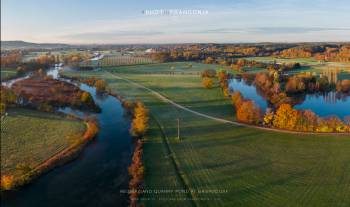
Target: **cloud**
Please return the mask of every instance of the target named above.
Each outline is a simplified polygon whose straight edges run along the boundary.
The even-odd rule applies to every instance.
[[[251,30],[257,33],[265,33],[284,34],[288,34],[303,33],[314,32],[333,31],[345,31],[350,30],[350,28],[332,28],[314,27],[261,27],[257,28]]]
[[[240,0],[233,3],[217,4],[194,6],[187,8],[200,8],[210,11],[207,15],[152,16],[144,15],[138,10],[127,15],[108,18],[102,16],[88,21],[74,21],[61,24],[55,24],[45,27],[33,28],[21,22],[21,27],[13,24],[2,25],[2,39],[22,39],[37,42],[91,43],[146,43],[203,42],[241,42],[264,41],[307,41],[311,40],[326,41],[340,41],[349,40],[350,30],[350,25],[347,19],[348,15],[336,6],[337,10],[324,9],[322,2],[328,0],[321,0],[319,5],[314,2],[305,8],[300,6],[301,0],[296,0],[280,3],[276,0],[259,1],[255,0]]]
[[[314,32],[335,31],[350,31],[350,28],[333,28],[311,27],[258,27],[252,28],[254,27],[250,28],[221,28],[204,30],[189,32],[190,33],[197,33],[218,34],[229,34],[240,33],[261,34],[296,34]]]
[[[145,31],[141,30],[137,31],[136,30],[134,31],[121,31],[101,32],[91,32],[79,33],[62,35],[61,37],[64,38],[73,39],[86,40],[105,39],[120,37],[125,37],[142,36],[147,36],[160,35],[165,33],[158,31]]]

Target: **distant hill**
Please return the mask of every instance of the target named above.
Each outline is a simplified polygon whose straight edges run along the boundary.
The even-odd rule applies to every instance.
[[[60,48],[68,48],[72,47],[71,45],[58,43],[34,43],[22,41],[1,41],[1,49],[17,49],[15,48],[24,49],[34,48],[37,49],[43,49]]]

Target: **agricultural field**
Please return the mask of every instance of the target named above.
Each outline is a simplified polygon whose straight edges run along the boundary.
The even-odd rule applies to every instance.
[[[308,73],[316,75],[320,75],[330,72],[328,71],[332,71],[338,75],[338,80],[349,79],[350,79],[350,64],[348,63],[334,62],[327,62],[321,63],[313,58],[286,58],[264,57],[249,57],[251,58],[246,58],[244,59],[250,60],[254,60],[259,62],[272,63],[275,61],[278,63],[300,63],[302,67],[301,68],[296,70],[288,71],[289,74]],[[264,71],[266,71],[266,69],[258,68],[244,67],[243,69],[248,73],[254,73]]]
[[[131,55],[106,55],[104,58],[98,61],[98,66],[112,66],[129,65],[148,64],[153,63],[153,62],[150,58],[133,56]]]
[[[8,79],[16,76],[17,74],[17,73],[16,69],[12,68],[1,68],[1,80]]]
[[[198,73],[212,66],[193,62],[191,67],[186,63],[167,63],[137,66],[108,67],[98,71],[82,72],[67,71],[64,75],[86,77],[95,76],[106,80],[113,92],[133,100],[142,100],[150,110],[150,129],[145,138],[144,150],[145,174],[145,189],[188,190],[170,194],[166,193],[154,194],[146,192],[140,200],[148,206],[283,206],[346,206],[350,201],[350,165],[350,155],[347,151],[350,147],[350,140],[348,136],[334,135],[302,135],[279,132],[272,132],[233,125],[206,118],[176,107],[170,103],[160,100],[151,90],[159,93],[173,101],[203,114],[225,119],[232,120],[235,112],[230,100],[224,98],[220,88],[206,89],[202,86]],[[177,137],[177,118],[180,118],[180,138]],[[206,190],[219,190],[215,192],[203,192]],[[150,88],[150,91],[144,88],[137,84]],[[219,70],[219,65],[212,68]]]
[[[268,57],[251,57],[249,58],[245,58],[245,59],[258,61],[259,62],[273,63],[275,61],[278,63],[284,63],[297,62],[301,64],[302,65],[318,65],[321,63],[313,58],[286,58]]]
[[[7,110],[8,115],[1,118],[1,171],[2,175],[15,175],[20,172],[18,168],[19,166],[34,167],[73,144],[76,140],[81,138],[86,129],[86,126],[84,122],[49,113],[42,112],[25,109],[16,108]]]

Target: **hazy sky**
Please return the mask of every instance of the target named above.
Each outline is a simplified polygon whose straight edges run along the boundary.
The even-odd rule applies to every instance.
[[[38,42],[87,43],[171,43],[194,42],[212,42],[216,43],[231,42],[261,42],[265,41],[278,42],[323,41],[350,41],[350,0],[217,0],[213,1],[203,0],[175,0],[169,1],[159,0],[29,0],[1,0],[1,40],[20,40]],[[161,15],[150,15],[142,12],[161,10],[199,10],[205,14]]]

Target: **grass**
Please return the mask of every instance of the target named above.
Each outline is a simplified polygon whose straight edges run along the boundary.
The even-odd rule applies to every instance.
[[[145,185],[146,189],[182,189],[193,190],[193,192],[166,194],[145,193],[143,197],[146,206],[275,206],[347,206],[350,202],[350,138],[345,136],[325,135],[298,135],[264,131],[215,122],[176,108],[169,104],[161,101],[149,92],[125,81],[112,76],[109,72],[139,83],[159,92],[178,103],[183,104],[198,111],[215,116],[232,119],[234,111],[228,100],[222,98],[220,88],[204,89],[201,85],[200,79],[195,73],[208,68],[210,66],[193,63],[192,68],[186,69],[186,63],[174,63],[176,75],[169,74],[171,63],[142,66],[107,68],[101,71],[79,73],[80,76],[96,76],[106,79],[113,91],[131,99],[143,100],[150,110],[151,118],[151,123],[149,132],[145,138],[144,151],[144,160],[146,169]],[[210,193],[202,193],[194,190],[214,190],[215,189],[228,191],[220,194]],[[180,117],[180,140],[177,139],[177,117]],[[67,73],[67,75],[79,75],[76,73]]]
[[[18,74],[17,73],[16,69],[12,68],[1,68],[1,80],[2,80],[14,77]]]
[[[316,60],[313,58],[286,58],[264,57],[251,57],[249,58],[244,58],[250,60],[254,60],[260,62],[273,63],[271,62],[276,61],[278,63],[284,63],[297,62],[301,64],[303,66],[299,69],[290,71],[287,73],[295,74],[307,72],[309,72],[312,74],[319,75],[323,73],[328,70],[338,70],[338,80],[350,79],[350,64],[348,63],[334,62],[329,62],[321,63]],[[254,73],[266,70],[265,69],[253,68],[246,68],[247,73]]]
[[[254,60],[260,62],[264,62],[271,63],[274,61],[276,61],[278,63],[284,63],[297,62],[303,65],[319,65],[320,63],[316,60],[313,58],[285,58],[267,57],[251,57],[245,59]]]
[[[1,171],[2,175],[7,174],[14,175],[18,175],[19,172],[17,168],[18,165],[24,165],[32,168],[40,164],[49,158],[73,144],[79,139],[81,138],[86,129],[86,126],[84,122],[66,118],[58,115],[30,110],[24,109],[10,109],[7,116],[1,121]]]

